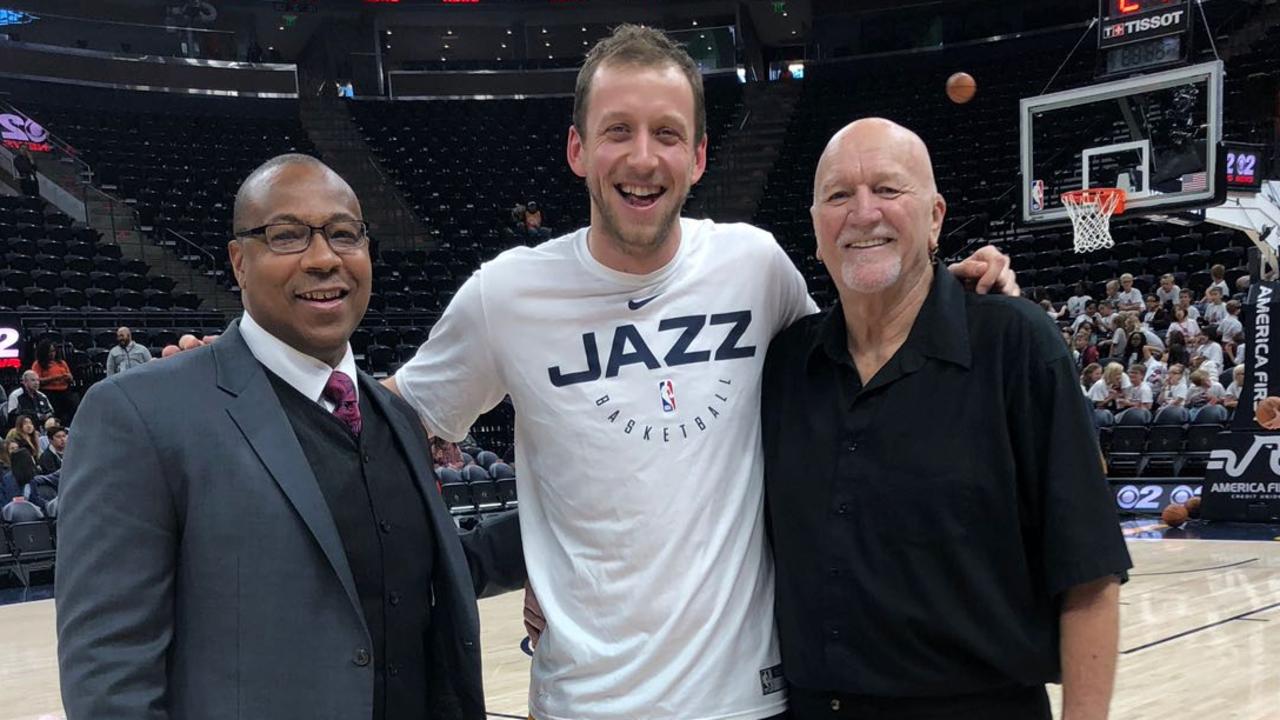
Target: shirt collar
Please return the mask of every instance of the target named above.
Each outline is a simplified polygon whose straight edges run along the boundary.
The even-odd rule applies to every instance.
[[[902,348],[911,349],[924,356],[950,362],[966,368],[971,367],[972,356],[969,342],[965,290],[946,268],[935,266],[933,283]],[[848,349],[846,323],[839,299],[821,321],[819,331],[813,339],[809,358],[821,347],[829,359],[836,363],[851,362]]]
[[[254,357],[268,369],[305,396],[316,401],[321,401],[323,391],[332,372],[338,370],[349,376],[353,382],[358,401],[359,387],[356,364],[349,342],[342,360],[335,369],[326,363],[299,351],[276,337],[257,324],[246,309],[239,325],[241,335]]]

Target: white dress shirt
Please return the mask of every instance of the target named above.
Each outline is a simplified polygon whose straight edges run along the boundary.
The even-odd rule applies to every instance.
[[[241,335],[255,358],[267,368],[305,396],[315,400],[331,413],[336,405],[321,396],[332,372],[336,369],[351,378],[358,402],[359,392],[357,369],[349,342],[344,355],[337,368],[331,367],[326,363],[299,351],[271,334],[254,321],[246,309],[240,321]]]

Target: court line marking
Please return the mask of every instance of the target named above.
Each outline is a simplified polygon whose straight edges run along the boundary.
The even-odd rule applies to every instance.
[[[528,716],[522,715],[516,715],[493,712],[486,712],[487,716],[489,717],[508,718],[516,720],[527,720]]]
[[[1188,630],[1127,650],[1122,650],[1119,654],[1126,655],[1134,653],[1213,628],[1233,621],[1247,619],[1249,616],[1280,607],[1280,601],[1266,606],[1258,608],[1212,623]]]
[[[1130,573],[1129,578],[1140,577],[1146,577],[1172,575],[1226,569],[1240,566],[1259,561],[1257,557],[1223,565],[1207,567],[1168,571],[1144,573]]]

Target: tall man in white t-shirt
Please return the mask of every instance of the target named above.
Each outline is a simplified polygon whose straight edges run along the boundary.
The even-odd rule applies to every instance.
[[[687,192],[705,170],[707,141],[700,72],[684,50],[657,30],[623,25],[590,52],[578,77],[566,156],[591,196],[591,226],[531,248],[513,248],[487,263],[463,284],[419,352],[388,383],[417,409],[432,435],[459,441],[477,416],[510,394],[514,407],[521,524],[529,577],[547,624],[533,659],[529,711],[538,720],[653,718],[758,720],[783,714],[786,696],[773,620],[773,568],[764,533],[759,408],[762,365],[768,342],[791,322],[816,310],[803,278],[769,233],[746,225],[680,218]],[[987,249],[952,271],[978,282],[982,291],[997,282],[1016,293],[1006,257]]]

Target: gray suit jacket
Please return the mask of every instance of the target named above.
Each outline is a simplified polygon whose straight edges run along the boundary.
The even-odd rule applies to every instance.
[[[98,382],[84,398],[63,468],[56,577],[61,690],[68,720],[229,720],[358,720],[372,715],[374,668],[367,658],[372,646],[340,537],[313,473],[265,373],[233,324],[216,343]],[[362,373],[360,389],[383,411],[407,455],[429,509],[437,543],[427,688],[434,720],[484,720],[476,594],[520,588],[525,576],[515,514],[460,538],[438,491],[424,432],[410,407]]]

